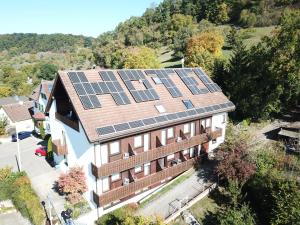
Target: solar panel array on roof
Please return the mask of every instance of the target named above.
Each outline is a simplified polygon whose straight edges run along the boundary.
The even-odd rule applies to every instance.
[[[199,85],[198,83],[194,77],[189,76],[189,73],[193,73],[194,72],[190,69],[175,69],[176,72],[184,83],[186,85],[193,95],[204,94],[208,93],[208,92],[207,88],[201,88],[197,86]]]
[[[200,108],[196,108],[185,111],[177,112],[160,116],[153,117],[140,120],[132,121],[114,125],[102,127],[96,129],[99,136],[100,135],[104,135],[111,134],[117,132],[125,131],[131,129],[138,128],[151,125],[163,123],[169,121],[177,121],[185,119],[192,118],[198,116],[204,116],[208,114],[212,114],[227,109],[234,107],[233,103],[229,101],[230,102],[219,104],[213,105],[205,107]]]
[[[205,85],[211,93],[212,92],[216,92],[221,91],[221,88],[209,78],[201,68],[196,68],[192,70],[195,72],[195,73]]]
[[[135,100],[137,102],[143,102],[156,100],[160,99],[157,93],[154,89],[141,70],[119,70],[118,72],[125,84],[128,89]],[[146,89],[144,90],[136,90],[133,84],[132,85],[132,81],[138,81],[142,82]]]
[[[101,105],[96,95],[96,94],[87,79],[84,73],[82,72],[69,72],[68,75],[75,89],[76,93],[77,93],[82,104],[85,109],[90,109],[97,108],[101,107]]]
[[[174,70],[170,69],[165,69],[163,70],[146,70],[145,73],[148,74],[156,74],[157,76],[161,81],[167,89],[173,98],[182,97],[182,94],[171,79],[170,80],[169,73],[174,73]]]

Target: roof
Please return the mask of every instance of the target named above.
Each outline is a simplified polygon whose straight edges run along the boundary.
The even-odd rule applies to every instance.
[[[56,92],[56,83],[61,82],[66,91],[87,136],[91,142],[98,141],[103,141],[159,127],[208,116],[218,112],[232,111],[235,107],[221,91],[221,89],[214,83],[210,79],[201,68],[187,68],[183,69],[137,70],[97,70],[99,69],[80,71],[59,71],[54,84],[52,95]],[[188,110],[181,100],[191,100],[194,108]],[[163,105],[166,111],[165,113],[159,113],[154,105]],[[162,84],[156,84],[151,76],[161,78]],[[119,83],[113,88],[118,90],[111,90],[110,87],[113,82]],[[46,112],[48,111],[52,102],[52,97],[46,108]],[[83,94],[89,91],[91,95],[80,96],[76,93]],[[86,88],[82,91],[83,83]],[[105,85],[108,89],[104,91]],[[131,74],[129,78],[126,74]],[[186,79],[186,75],[191,78]]]
[[[300,133],[296,132],[297,131],[292,131],[281,129],[278,134],[282,136],[290,137],[291,138],[300,138]]]
[[[29,109],[34,106],[32,101],[28,101],[26,102],[21,103],[23,104],[18,103],[3,105],[3,109],[7,115],[12,121],[13,122],[18,122],[31,119],[31,115]]]
[[[22,102],[28,101],[28,97],[24,96],[13,96],[9,97],[6,97],[0,98],[0,106],[9,104],[18,103],[20,101],[24,101]]]
[[[282,128],[285,128],[291,129],[300,130],[300,121],[296,121],[298,122],[294,122],[287,125]]]
[[[53,81],[43,80],[41,80],[40,86],[39,84],[36,88],[35,88],[30,96],[30,99],[33,100],[37,101],[41,92],[45,94],[48,100],[53,86]]]
[[[45,119],[45,114],[41,112],[38,112],[36,113],[32,116],[35,120],[40,121],[46,120]]]

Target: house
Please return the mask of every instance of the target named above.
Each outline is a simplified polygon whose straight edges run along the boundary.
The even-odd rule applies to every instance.
[[[33,131],[34,127],[33,122],[31,116],[31,111],[33,106],[33,102],[31,101],[24,102],[20,101],[19,103],[7,104],[2,106],[0,110],[0,117],[2,118],[6,118],[8,123],[7,127],[7,131],[18,129],[18,132],[23,131]]]
[[[224,141],[227,116],[227,112],[234,110],[235,106],[222,92],[219,86],[210,79],[201,68],[185,68],[181,69],[134,70],[100,70],[96,69],[83,71],[60,71],[54,82],[53,89],[46,110],[49,115],[55,163],[63,170],[78,165],[83,167],[87,178],[88,190],[84,195],[98,216],[102,215],[122,205],[137,201],[153,192],[156,188],[194,166],[202,155],[210,154]]]
[[[34,121],[34,129],[38,134],[39,132],[40,126],[42,123],[46,133],[50,134],[50,128],[49,119],[45,114],[45,110],[47,103],[49,99],[53,84],[53,81],[41,80],[41,84],[35,88],[30,97],[28,98],[34,102],[33,112],[33,116],[32,117]]]
[[[21,101],[25,102],[29,100],[28,97],[24,96],[9,96],[11,97],[6,97],[0,98],[0,106],[3,106],[4,105],[17,103]]]
[[[278,133],[278,134],[280,138],[285,144],[288,150],[289,150],[300,153],[300,122],[298,121],[297,121],[281,127]]]

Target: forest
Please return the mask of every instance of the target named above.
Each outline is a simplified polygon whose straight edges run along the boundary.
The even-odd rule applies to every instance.
[[[0,35],[0,97],[12,95],[28,95],[41,79],[53,79],[58,69],[88,69],[96,65],[103,68],[139,68],[182,67],[180,62],[183,57],[185,66],[190,67],[201,66],[221,87],[224,92],[236,105],[237,109],[232,116],[236,120],[248,119],[252,120],[273,118],[283,113],[296,104],[299,97],[299,55],[300,49],[299,42],[299,0],[212,0],[165,0],[158,5],[152,5],[139,17],[133,17],[121,23],[112,31],[101,34],[96,38],[64,34],[14,34]],[[256,36],[258,29],[262,34],[263,38]],[[32,83],[28,83],[29,78],[33,79]]]

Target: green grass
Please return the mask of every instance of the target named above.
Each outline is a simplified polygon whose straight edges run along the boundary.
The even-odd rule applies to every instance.
[[[261,39],[265,36],[270,36],[272,31],[275,27],[273,26],[269,26],[271,27],[262,27],[252,28],[240,29],[239,32],[242,35],[244,44],[249,48],[250,47],[259,43]],[[158,53],[160,62],[164,68],[180,68],[181,66],[181,59],[176,58],[172,57],[174,52],[170,50],[166,47],[164,47],[160,49]],[[231,27],[227,25],[221,25],[223,26],[219,26],[221,33],[225,36],[228,31]],[[231,50],[227,48],[224,48],[222,52],[223,52],[223,56],[225,59],[229,59],[231,55]],[[226,41],[224,46],[228,45],[227,44]]]
[[[172,183],[168,184],[159,191],[140,204],[139,207],[142,208],[148,204],[150,202],[156,199],[169,191],[179,184],[181,183],[190,177],[194,171],[192,170],[190,170],[185,173],[181,175],[174,179],[174,181]]]
[[[209,197],[205,197],[193,205],[189,210],[201,224],[202,224],[205,219],[209,219],[207,218],[210,213],[215,213],[219,208],[219,207],[215,201],[211,198]],[[180,216],[175,219],[175,220],[170,223],[173,225],[186,225],[186,224],[181,216]]]

